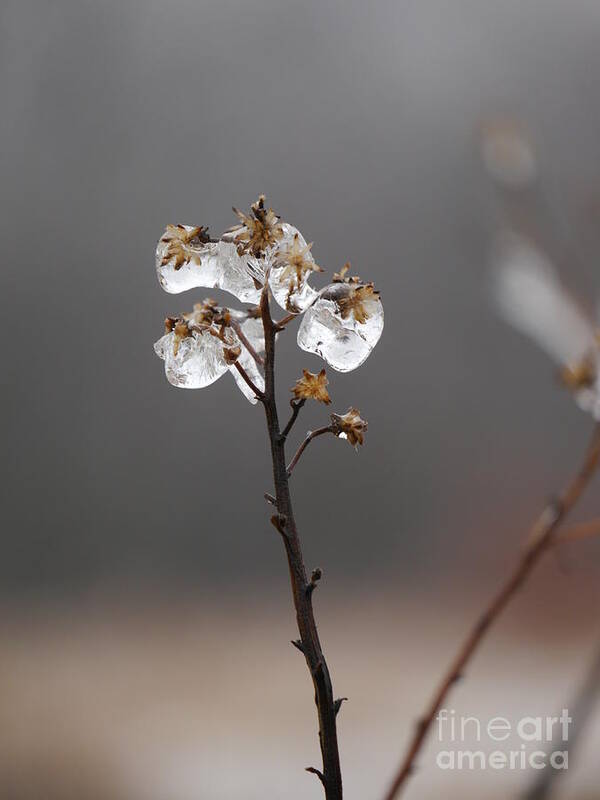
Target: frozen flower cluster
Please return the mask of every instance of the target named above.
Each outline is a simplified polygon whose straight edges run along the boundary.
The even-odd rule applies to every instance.
[[[217,239],[211,238],[207,228],[184,225],[168,225],[156,247],[156,268],[160,284],[168,293],[179,293],[199,287],[222,290],[251,306],[242,311],[219,307],[214,300],[206,300],[187,314],[167,318],[165,334],[155,343],[155,352],[164,360],[166,376],[173,385],[185,388],[199,388],[211,384],[229,370],[244,394],[252,403],[257,401],[250,384],[263,391],[262,354],[264,350],[264,334],[257,307],[263,291],[268,291],[290,320],[302,315],[297,337],[299,347],[320,357],[337,371],[348,372],[360,366],[370,354],[381,336],[384,320],[382,302],[372,284],[347,275],[349,264],[334,275],[331,283],[320,290],[310,285],[314,275],[323,272],[312,255],[312,243],[307,243],[301,233],[266,206],[264,196],[260,196],[247,213],[234,209],[239,222]],[[306,372],[296,391],[297,398],[304,392],[324,402],[327,395],[324,374],[310,377]]]
[[[503,316],[517,329],[537,342],[559,366],[561,382],[572,392],[579,406],[600,421],[600,330],[596,321],[584,311],[563,285],[555,269],[545,256],[533,243],[521,236],[507,234],[499,240],[495,253],[494,292],[497,304]]]

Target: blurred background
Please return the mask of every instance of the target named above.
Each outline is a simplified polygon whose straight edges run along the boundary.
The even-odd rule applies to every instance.
[[[207,290],[176,296],[161,292],[154,269],[154,244],[168,221],[209,226],[217,234],[234,222],[231,205],[247,208],[260,192],[314,244],[314,258],[332,274],[347,261],[381,290],[387,320],[382,340],[361,370],[329,376],[334,411],[356,405],[369,422],[367,445],[357,455],[341,441],[317,440],[294,474],[293,489],[308,566],[324,569],[315,607],[337,694],[349,697],[339,719],[347,799],[379,798],[443,667],[489,593],[512,565],[528,527],[548,498],[570,478],[589,436],[592,422],[557,384],[555,366],[498,318],[490,298],[488,268],[491,245],[499,229],[525,218],[573,292],[592,308],[599,294],[600,214],[600,6],[596,0],[429,0],[389,2],[258,0],[5,0],[0,11],[2,302],[8,341],[5,358],[0,644],[0,794],[6,798],[206,800],[321,797],[320,785],[302,768],[319,761],[312,692],[303,659],[288,643],[296,633],[283,550],[268,521],[269,462],[262,409],[250,406],[228,377],[199,392],[171,388],[152,349],[166,315],[188,310]],[[590,540],[548,558],[490,636],[449,703],[459,713],[489,717],[555,714],[571,699],[600,640],[600,544]],[[408,798],[518,797],[534,777],[526,772],[443,772],[435,767],[432,741],[406,794]],[[481,135],[499,127],[535,146],[535,163],[497,185],[481,163]],[[600,716],[593,714],[568,773],[556,787],[556,798],[597,798]],[[282,338],[279,377],[282,399],[303,367],[314,370],[321,362],[296,348],[293,333]],[[326,410],[307,408],[295,435],[323,423]],[[598,513],[596,483],[576,513],[582,519]]]

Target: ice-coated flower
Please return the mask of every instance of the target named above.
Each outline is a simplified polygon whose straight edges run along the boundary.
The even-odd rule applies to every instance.
[[[267,280],[274,298],[283,309],[293,313],[302,313],[315,298],[318,293],[309,285],[308,278],[312,272],[322,272],[321,267],[317,265],[311,252],[312,243],[308,244],[302,235],[294,226],[282,221],[272,208],[265,208],[265,198],[262,194],[251,207],[251,211],[248,215],[234,208],[241,223],[227,231],[222,238],[223,242],[234,244],[239,257],[244,262],[247,273],[256,287],[264,286]]]
[[[165,361],[165,371],[167,378],[172,385],[183,388],[202,388],[214,382],[226,372],[230,371],[240,389],[250,402],[255,403],[256,397],[237,369],[238,362],[260,392],[264,389],[264,378],[254,356],[259,358],[264,351],[264,339],[261,321],[244,312],[234,311],[220,307],[212,300],[208,299],[194,307],[192,312],[176,317],[168,317],[165,323],[165,334],[154,344],[156,354]],[[243,340],[250,345],[255,354],[250,352]]]
[[[298,400],[314,399],[327,405],[331,403],[330,397],[326,387],[328,383],[325,369],[323,369],[317,374],[312,373],[304,369],[302,377],[297,380],[292,390],[294,397]]]
[[[207,227],[195,227],[169,224],[160,240],[161,252],[161,267],[171,262],[175,271],[179,270],[183,264],[189,261],[200,264],[200,256],[204,247],[210,240]]]
[[[156,266],[158,278],[163,289],[170,293],[179,293],[197,287],[226,290],[243,302],[257,303],[260,297],[260,291],[248,270],[245,258],[241,259],[233,242],[209,240],[207,229],[183,225],[168,225],[157,246],[156,253]]]
[[[357,368],[370,354],[381,335],[383,327],[383,309],[379,295],[371,283],[347,277],[348,265],[335,275],[331,284],[318,292],[308,281],[313,274],[321,271],[312,254],[312,246],[295,227],[281,220],[261,195],[247,214],[234,209],[240,222],[218,239],[211,238],[206,227],[168,225],[156,247],[156,268],[161,285],[167,292],[177,293],[198,287],[215,288],[229,292],[243,302],[257,305],[266,286],[276,302],[288,312],[283,325],[294,315],[305,313],[298,334],[298,344],[304,350],[318,354],[336,370],[344,372]],[[197,306],[192,314],[169,318],[165,336],[156,344],[156,351],[164,359],[167,376],[175,385],[193,388],[208,385],[229,368],[246,396],[253,400],[254,396],[245,376],[262,388],[264,382],[255,350],[264,350],[262,324],[249,312],[229,312],[212,302]],[[258,345],[248,348],[251,328]]]
[[[500,239],[496,250],[493,277],[494,296],[499,309],[504,318],[517,329],[537,342],[559,365],[562,382],[572,391],[579,406],[600,421],[600,342],[598,330],[591,318],[584,313],[562,284],[553,266],[538,248],[525,238],[509,233]]]
[[[282,223],[284,235],[273,254],[270,272],[270,286],[276,301],[282,308],[293,313],[299,313],[305,310],[308,306],[317,297],[317,292],[309,285],[308,280],[312,272],[323,272],[322,268],[316,263],[311,253],[312,243],[307,244],[305,240],[297,229],[286,223]]]
[[[382,334],[384,322],[383,308],[379,295],[371,283],[362,283],[358,277],[346,278],[349,265],[345,265],[344,269],[334,276],[334,282],[319,292],[316,299],[306,311],[298,332],[298,344],[303,350],[317,354],[336,370],[343,372],[351,371],[361,365],[371,353]]]
[[[241,222],[229,230],[226,235],[235,243],[239,255],[248,254],[260,257],[270,248],[274,246],[283,236],[283,230],[279,222],[279,218],[271,208],[265,209],[265,195],[260,195],[257,201],[251,205],[251,210],[248,215],[234,207],[233,210]]]
[[[364,445],[364,435],[368,428],[368,423],[360,417],[360,411],[352,406],[345,414],[339,415],[335,413],[331,414],[332,428],[333,433],[338,437],[347,439],[350,444],[356,448],[360,445]]]

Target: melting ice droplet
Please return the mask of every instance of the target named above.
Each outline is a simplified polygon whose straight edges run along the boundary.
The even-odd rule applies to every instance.
[[[306,311],[298,332],[298,344],[303,350],[317,354],[336,370],[342,372],[348,372],[360,366],[370,354],[380,338],[384,323],[383,307],[378,294],[370,284],[359,284],[351,282],[338,282],[330,285],[320,292],[317,299]]]

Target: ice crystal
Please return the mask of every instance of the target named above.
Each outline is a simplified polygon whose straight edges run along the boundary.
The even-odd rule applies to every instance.
[[[272,254],[272,263],[269,276],[269,282],[275,300],[285,310],[297,313],[304,311],[317,297],[318,292],[309,285],[308,279],[312,272],[322,272],[321,267],[317,265],[311,252],[312,244],[307,244],[301,233],[294,227],[286,223],[282,223],[283,236],[277,247]]]
[[[316,300],[306,311],[298,332],[298,344],[303,350],[317,354],[336,370],[342,372],[348,372],[360,366],[370,354],[381,336],[384,323],[383,307],[378,294],[370,284],[362,284],[355,281],[341,280],[328,286],[319,293]]]
[[[263,286],[268,281],[274,299],[283,309],[295,313],[302,313],[314,300],[319,293],[309,285],[308,279],[311,273],[323,270],[317,265],[311,252],[312,243],[308,244],[298,229],[286,222],[281,222],[271,209],[265,210],[263,195],[251,208],[251,214],[246,215],[234,209],[242,222],[223,234],[222,243],[234,247],[242,268],[254,286]],[[253,297],[247,302],[258,302]]]
[[[494,276],[494,293],[499,310],[508,322],[538,343],[561,367],[561,377],[565,385],[572,391],[579,406],[600,420],[600,341],[594,324],[565,289],[552,265],[540,251],[525,239],[511,235],[501,238],[497,249]]]
[[[181,225],[175,226],[169,225],[158,243],[156,250],[156,265],[159,281],[163,289],[170,293],[180,293],[196,287],[217,288],[229,292],[243,302],[257,303],[260,297],[260,293],[249,271],[245,258],[240,257],[234,243],[222,241],[212,242],[198,236],[196,232],[205,230]]]
[[[176,387],[193,389],[206,387],[214,382],[226,372],[228,368],[223,353],[223,344],[207,330],[191,332],[191,335],[178,342],[175,331],[170,332],[161,337],[154,345],[155,353],[165,361],[165,373],[169,382]]]
[[[167,332],[155,344],[154,348],[157,355],[165,361],[165,371],[168,381],[174,386],[193,389],[206,387],[214,382],[226,372],[230,371],[243,394],[252,403],[256,402],[255,394],[241,376],[235,364],[239,363],[259,390],[264,391],[264,379],[255,358],[260,358],[264,348],[264,338],[261,321],[250,317],[245,313],[221,308],[208,299],[195,307],[192,313],[168,319],[166,324]],[[255,356],[249,352],[246,343],[253,348]],[[238,328],[243,336],[238,335]]]

